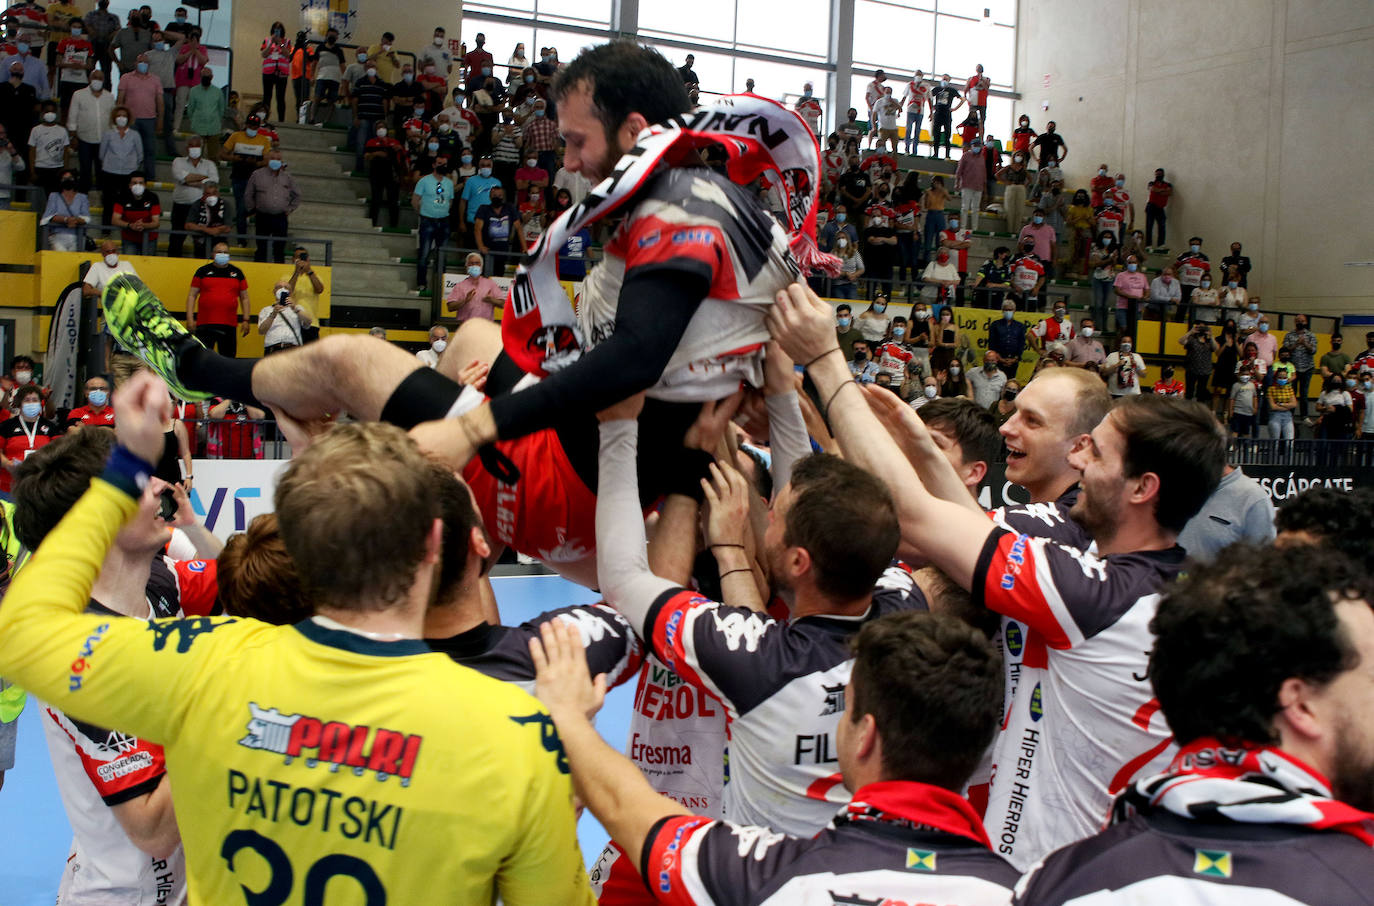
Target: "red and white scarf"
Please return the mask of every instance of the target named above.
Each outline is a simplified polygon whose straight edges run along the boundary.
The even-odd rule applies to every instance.
[[[1374,847],[1374,815],[1333,799],[1328,781],[1320,773],[1275,747],[1259,745],[1226,746],[1214,738],[1203,738],[1181,749],[1167,772],[1135,782],[1116,802],[1111,823],[1123,821],[1137,813],[1146,814],[1161,809],[1188,819],[1222,822],[1304,825],[1315,830],[1331,830],[1351,835]]]
[[[981,820],[966,799],[953,791],[928,784],[912,781],[880,781],[865,785],[856,791],[851,802],[842,808],[831,824],[837,827],[847,823],[877,822],[922,831],[934,830],[966,838],[990,849],[991,845]]]
[[[689,114],[643,130],[635,146],[620,159],[611,175],[594,187],[579,204],[564,212],[543,234],[517,270],[502,318],[503,344],[508,355],[528,373],[546,375],[576,361],[588,346],[577,324],[574,309],[557,277],[557,255],[571,236],[626,206],[661,168],[698,164],[700,150],[716,145],[727,154],[726,172],[732,181],[744,185],[767,173],[771,182],[780,185],[787,201],[783,216],[793,255],[803,271],[838,272],[838,262],[818,249],[815,242],[820,164],[818,140],[798,114],[768,99],[753,95],[722,96]]]

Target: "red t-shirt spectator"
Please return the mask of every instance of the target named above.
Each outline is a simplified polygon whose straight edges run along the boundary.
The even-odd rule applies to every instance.
[[[246,277],[240,269],[232,263],[222,267],[209,263],[198,268],[193,277],[192,286],[200,290],[197,306],[197,324],[236,326],[239,309],[239,294],[248,288]]]
[[[1153,393],[1157,395],[1174,396],[1181,396],[1185,393],[1185,388],[1184,384],[1176,380],[1167,382],[1162,379],[1154,384]]]
[[[463,57],[463,64],[467,71],[467,78],[469,82],[480,80],[484,77],[482,73],[482,67],[491,68],[494,76],[494,58],[489,52],[483,49],[474,49]]]
[[[0,423],[0,450],[6,458],[16,463],[21,462],[61,434],[61,429],[54,423],[41,417],[32,423],[27,423],[20,417],[11,417]],[[12,487],[13,476],[9,469],[0,469],[0,491],[8,493]],[[107,406],[107,410],[113,411]]]
[[[1108,175],[1098,175],[1093,177],[1090,183],[1091,194],[1090,201],[1091,206],[1095,208],[1100,207],[1104,204],[1104,192],[1115,185],[1115,179]]]
[[[162,211],[159,200],[154,192],[145,190],[142,197],[138,199],[129,194],[114,204],[113,213],[121,217],[128,223],[147,222],[160,218]],[[153,231],[141,231],[129,229],[121,229],[121,236],[124,241],[139,244],[146,254],[156,254],[157,233]]]
[[[1162,208],[1166,206],[1170,196],[1163,191],[1171,188],[1171,183],[1161,180],[1152,180],[1148,185],[1149,192],[1147,202],[1150,205]]]
[[[88,405],[72,409],[69,414],[67,420],[68,427],[78,424],[82,426],[98,426],[114,428],[115,424],[115,414],[112,406],[107,405],[98,410]]]

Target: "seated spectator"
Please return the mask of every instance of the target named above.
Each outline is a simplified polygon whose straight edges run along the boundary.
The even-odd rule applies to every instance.
[[[944,370],[936,371],[936,377],[940,387],[939,397],[944,398],[958,397],[972,400],[972,389],[962,366],[958,359],[950,362]]]
[[[853,223],[848,222],[848,211],[845,205],[837,204],[834,208],[833,215],[824,225],[819,227],[817,239],[818,245],[822,251],[832,252],[838,255],[836,242],[839,235],[844,235],[849,244],[857,245],[858,239],[858,231]]]
[[[1316,437],[1329,440],[1347,440],[1353,437],[1355,428],[1354,417],[1355,405],[1349,388],[1346,387],[1346,380],[1339,376],[1333,375],[1324,382],[1324,389],[1316,404],[1316,408],[1319,418],[1315,433]],[[1350,384],[1357,383],[1351,379]]]
[[[935,376],[926,376],[922,381],[922,391],[920,395],[914,397],[910,402],[911,408],[918,411],[926,405],[939,397],[940,391],[940,383]]]
[[[258,332],[264,336],[264,354],[269,355],[301,346],[304,342],[304,331],[311,323],[310,314],[292,297],[290,285],[285,281],[278,281],[273,290],[273,303],[263,308],[258,316]]]
[[[1097,338],[1096,322],[1090,317],[1085,317],[1080,320],[1077,335],[1065,343],[1066,365],[1096,372],[1105,360],[1106,356],[1102,343]]]
[[[148,190],[145,177],[136,173],[130,177],[127,195],[115,202],[112,218],[113,225],[121,228],[122,254],[156,254],[157,231],[162,211],[157,194]]]
[[[1112,284],[1116,294],[1116,326],[1118,334],[1133,333],[1136,322],[1139,304],[1149,295],[1149,280],[1139,269],[1139,260],[1135,255],[1125,257],[1125,270],[1116,274]]]
[[[1270,324],[1268,316],[1264,314],[1260,314],[1256,322],[1256,331],[1243,339],[1254,344],[1259,359],[1267,366],[1272,365],[1278,356],[1278,340],[1270,331]]]
[[[1032,348],[1039,353],[1050,343],[1059,342],[1066,343],[1075,338],[1076,334],[1072,321],[1067,317],[1067,309],[1065,303],[1056,301],[1053,311],[1053,317],[1040,320],[1029,332],[1028,341]]]
[[[1374,628],[1369,621],[1369,575],[1362,563],[1325,547],[1298,542],[1278,548],[1238,546],[1209,566],[1195,567],[1163,600],[1151,625],[1156,638],[1147,676],[1181,749],[1165,773],[1131,782],[1112,810],[1111,825],[1098,836],[1059,850],[1022,881],[1017,900],[1047,906],[1112,898],[1121,890],[1167,890],[1175,902],[1230,902],[1230,891],[1243,890],[1248,900],[1309,904],[1337,902],[1371,884],[1366,816],[1374,803],[1368,791],[1369,756],[1344,755],[1340,741],[1362,731],[1358,709],[1359,673],[1374,654]],[[1191,856],[1186,863],[1177,858],[1184,846]]]
[[[984,356],[983,368],[969,373],[968,377],[973,393],[973,402],[981,409],[986,410],[998,400],[1007,382],[1007,377],[998,367],[997,353],[990,351]]]
[[[186,218],[185,229],[194,234],[193,245],[194,255],[199,258],[207,257],[207,245],[230,233],[232,228],[228,220],[228,212],[218,184],[207,180],[203,185],[201,199],[191,206]]]
[[[1185,393],[1185,387],[1183,383],[1176,380],[1174,366],[1165,364],[1161,370],[1161,379],[1154,384],[1153,393],[1157,395],[1183,397]]]
[[[267,416],[263,410],[233,400],[220,400],[209,409],[208,419],[222,423],[207,425],[207,456],[211,459],[263,459],[263,426],[250,422],[261,422]]]
[[[45,228],[46,248],[57,251],[84,251],[86,234],[85,227],[90,221],[89,199],[87,195],[77,190],[77,180],[71,170],[64,170],[58,183],[58,190],[48,195],[46,207],[39,222]]]
[[[109,404],[110,383],[103,377],[97,376],[87,380],[85,386],[86,405],[72,409],[67,416],[66,426],[68,431],[79,430],[86,427],[113,427],[115,423],[115,411]]]
[[[1009,265],[1011,290],[1011,295],[1018,308],[1027,312],[1040,310],[1041,293],[1048,277],[1046,265],[1034,252],[1034,240],[1029,236],[1020,241],[1020,254],[1013,258]]]
[[[879,373],[879,365],[872,357],[870,351],[870,343],[866,339],[854,342],[849,362],[849,369],[855,380],[861,383],[874,383]]]
[[[62,429],[54,422],[44,417],[44,397],[40,387],[29,385],[18,389],[13,396],[17,409],[17,416],[0,421],[0,493],[11,493],[14,474],[27,458],[62,434]]]
[[[528,166],[528,158],[532,155],[536,160],[536,166],[550,176],[556,168],[556,153],[559,141],[557,125],[547,114],[547,102],[540,98],[533,101],[532,118],[522,125],[523,149]]]
[[[1010,249],[1005,246],[994,248],[993,257],[985,261],[978,271],[975,283],[974,303],[979,306],[992,309],[1000,309],[1007,290],[1011,290],[1010,277]]]
[[[493,320],[495,306],[504,305],[506,294],[495,281],[484,275],[483,259],[481,254],[472,251],[466,256],[465,263],[466,276],[453,287],[446,300],[446,307],[454,316],[459,323],[472,318]]]
[[[835,307],[837,340],[844,356],[847,360],[852,357],[854,343],[863,341],[863,335],[854,324],[851,306],[846,303],[841,303]]]
[[[1220,318],[1220,299],[1218,291],[1212,285],[1211,273],[1207,272],[1200,277],[1199,284],[1192,292],[1190,296],[1190,303],[1192,307],[1192,317],[1207,324],[1216,323]]]
[[[948,249],[942,247],[937,250],[934,257],[927,265],[921,275],[922,291],[927,300],[944,304],[953,304],[956,300],[956,291],[960,284],[959,274]]]
[[[560,280],[579,281],[585,278],[592,255],[592,239],[590,230],[585,227],[568,237],[558,254],[558,275]],[[555,215],[548,214],[547,218],[551,223]],[[566,190],[560,190],[560,194],[566,196]]]
[[[1118,338],[1118,349],[1106,357],[1099,371],[1107,382],[1110,395],[1114,398],[1141,394],[1140,377],[1145,374],[1146,368],[1143,358],[1139,354],[1134,352],[1132,338],[1128,333]]]
[[[1007,422],[1016,412],[1016,399],[1020,391],[1019,381],[1009,378],[997,400],[988,410],[993,416],[999,428]]]
[[[1180,286],[1175,280],[1173,266],[1165,266],[1159,275],[1151,281],[1147,309],[1153,320],[1164,321],[1171,320],[1182,299]]]
[[[444,325],[436,324],[430,327],[429,334],[430,347],[419,351],[415,355],[426,367],[437,368],[440,357],[448,345],[448,330]]]

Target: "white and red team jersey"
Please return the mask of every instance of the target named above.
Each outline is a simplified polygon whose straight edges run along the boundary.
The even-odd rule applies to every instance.
[[[821,127],[821,119],[823,115],[823,108],[819,101],[813,97],[799,99],[794,108],[814,134],[819,134]]]
[[[878,123],[878,127],[885,130],[896,130],[898,123],[898,118],[902,110],[899,100],[890,95],[885,93],[874,104],[874,112]]]
[[[970,240],[972,232],[970,229],[945,229],[940,234],[941,241],[962,242]],[[959,273],[964,274],[968,272],[968,248],[952,250],[957,253],[956,265]]]
[[[823,175],[828,182],[833,183],[847,166],[844,154],[841,150],[826,150],[822,156]]]
[[[895,171],[897,168],[897,161],[891,155],[874,153],[870,152],[862,158],[860,165],[860,170],[867,172],[876,167],[887,166],[891,168]]]
[[[628,753],[654,789],[700,815],[722,818],[725,778],[725,757],[728,734],[726,708],[701,687],[687,684],[658,658],[649,655],[640,674],[631,717]]]
[[[67,417],[67,423],[69,427],[74,424],[79,423],[84,427],[90,425],[114,428],[115,424],[115,413],[113,407],[108,404],[97,412],[89,405],[76,408],[71,410]]]
[[[1207,256],[1200,253],[1196,254],[1185,252],[1177,257],[1176,262],[1177,275],[1180,283],[1189,286],[1198,286],[1203,275],[1210,272],[1210,262]]]
[[[1021,293],[1028,293],[1032,291],[1040,280],[1045,274],[1045,268],[1042,262],[1033,255],[1023,255],[1012,261],[1010,272],[1010,285],[1017,291]]]
[[[405,120],[402,125],[403,131],[408,132],[411,130],[415,130],[426,136],[430,135],[431,129],[430,124],[416,115]]]
[[[966,98],[969,106],[986,106],[988,91],[990,85],[990,78],[985,75],[974,75],[969,78],[966,85]]]
[[[900,232],[907,231],[914,231],[917,226],[918,217],[921,210],[919,203],[915,201],[908,201],[899,204],[895,207],[892,225]]]
[[[918,904],[958,904],[962,906],[1003,906],[1009,902],[1019,872],[989,849],[986,834],[969,804],[950,791],[914,782],[884,781],[864,785],[827,828],[811,839],[781,834],[768,827],[748,826],[696,816],[672,816],[657,822],[646,837],[643,854],[635,854],[650,874],[644,881],[655,902],[677,906],[911,906]]]
[[[447,115],[455,131],[465,146],[470,144],[473,136],[481,131],[481,123],[475,113],[465,108],[450,106],[441,112]]]
[[[887,374],[892,378],[894,386],[905,379],[907,365],[914,359],[914,350],[901,344],[895,343],[887,343],[879,348],[876,355],[880,373]]]
[[[929,98],[932,85],[926,80],[909,80],[902,99],[906,104],[908,113],[923,113],[929,102]]]
[[[1164,771],[1176,748],[1148,681],[1147,670],[1153,639],[1149,627],[1163,588],[1181,572],[1185,555],[1181,548],[1108,555],[1104,558],[1051,540],[997,529],[989,536],[975,571],[973,598],[1025,628],[1020,675],[993,750],[992,778],[985,823],[995,849],[1022,871],[1055,849],[1098,832],[1104,822],[1113,799],[1136,776]]]
[[[1031,328],[1031,332],[1041,340],[1043,344],[1059,341],[1067,341],[1075,338],[1076,333],[1072,322],[1067,318],[1062,322],[1055,318],[1045,318]]]
[[[1096,215],[1096,224],[1098,232],[1105,231],[1111,234],[1119,241],[1121,236],[1124,217],[1123,212],[1118,209],[1106,208]]]
[[[639,193],[636,204],[605,246],[603,260],[585,278],[576,313],[582,335],[593,348],[614,333],[620,292],[627,277],[640,269],[697,272],[709,282],[707,294],[693,315],[658,383],[647,392],[652,398],[695,403],[732,394],[742,380],[756,387],[763,387],[762,355],[770,336],[764,320],[776,294],[798,278],[800,270],[789,249],[787,234],[748,190],[705,168],[673,168],[655,176]]]
[[[870,113],[870,132],[874,127],[871,114],[878,100],[885,95],[885,84],[876,80],[867,84],[865,97],[866,105]]]
[[[1125,211],[1131,202],[1131,194],[1123,187],[1116,187],[1114,183],[1111,188],[1107,189],[1103,194],[1104,201],[1108,200],[1114,203],[1120,211]]]

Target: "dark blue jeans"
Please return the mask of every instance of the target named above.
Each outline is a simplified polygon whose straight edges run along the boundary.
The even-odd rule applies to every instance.
[[[147,181],[152,182],[156,177],[156,118],[139,118],[134,120],[134,129],[140,135],[143,153],[143,171]]]
[[[421,216],[418,231],[419,248],[416,266],[416,282],[418,288],[423,288],[428,284],[427,272],[431,255],[447,241],[449,230],[448,218],[433,218]]]

